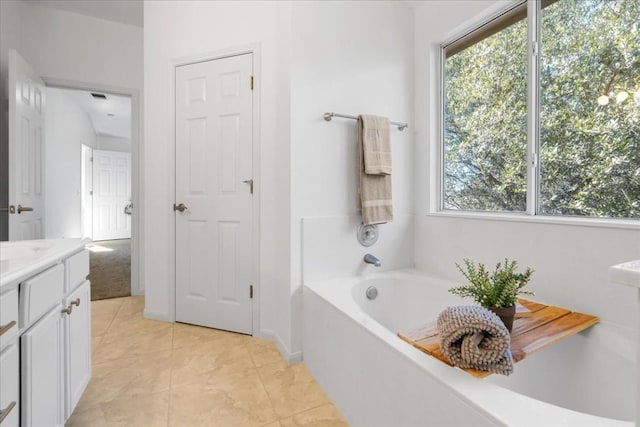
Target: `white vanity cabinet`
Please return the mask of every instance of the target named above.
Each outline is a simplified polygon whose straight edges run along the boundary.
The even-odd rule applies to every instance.
[[[81,397],[91,377],[91,322],[90,299],[90,285],[89,281],[85,281],[63,301],[66,308],[73,307],[71,313],[64,315],[63,323],[65,342],[65,386],[65,419],[69,418]]]
[[[4,289],[0,288],[0,427],[18,427],[20,423],[20,397],[19,344],[18,340],[19,332],[19,313],[18,290],[14,288]]]
[[[20,406],[19,408],[20,395],[19,348],[17,342],[4,347],[0,354],[0,425],[3,427],[18,427],[20,424]]]
[[[22,363],[21,367],[22,407],[22,426],[55,426],[63,424],[61,413],[63,399],[62,372],[62,318],[61,314],[62,306],[58,304],[26,332],[21,336],[21,347]]]
[[[91,326],[90,283],[86,279],[89,272],[89,259],[85,239],[58,239],[14,243],[25,247],[30,244],[39,245],[33,259],[23,260],[3,257],[3,250],[7,246],[0,246],[0,255],[3,265],[0,287],[0,328],[14,322],[14,327],[3,332],[0,336],[0,414],[0,427],[44,427],[63,426],[75,408],[91,377]],[[21,254],[27,251],[5,250],[4,254]],[[2,245],[14,245],[3,241]]]

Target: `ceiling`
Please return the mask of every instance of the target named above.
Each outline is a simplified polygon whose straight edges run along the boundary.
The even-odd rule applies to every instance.
[[[143,26],[143,0],[23,0],[29,3],[51,8],[62,10],[92,17],[121,23],[141,27]]]
[[[116,95],[100,92],[93,93],[101,93],[106,96],[106,100],[94,98],[89,91],[78,90],[74,89],[55,89],[62,91],[77,105],[86,112],[93,124],[96,134],[104,136],[110,136],[122,138],[131,139],[131,100],[129,96]]]

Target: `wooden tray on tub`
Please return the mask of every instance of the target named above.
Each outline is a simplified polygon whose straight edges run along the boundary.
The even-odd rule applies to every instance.
[[[598,323],[600,319],[594,316],[571,311],[560,307],[550,306],[528,300],[518,299],[522,307],[517,310],[511,335],[511,349],[514,363],[521,361],[527,356],[576,334]],[[398,332],[399,337],[420,350],[451,366],[450,362],[441,351],[437,327],[435,321],[405,332]],[[472,369],[462,369],[475,377],[482,378],[492,374],[489,372]]]

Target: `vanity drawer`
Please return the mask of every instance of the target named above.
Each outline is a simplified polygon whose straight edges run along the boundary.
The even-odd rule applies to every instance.
[[[20,409],[19,405],[20,401],[19,374],[20,376],[19,363],[19,355],[17,343],[6,348],[0,355],[0,390],[0,427],[19,427],[19,419]]]
[[[65,289],[65,294],[74,289],[85,281],[89,273],[89,253],[86,249],[65,260],[65,264],[67,272],[67,279]]]
[[[49,309],[61,300],[64,292],[65,272],[63,264],[58,264],[20,284],[20,302],[21,310],[20,314],[21,328],[33,322],[43,315]]]
[[[19,326],[18,325],[19,318],[18,317],[18,289],[12,289],[0,295],[0,350],[9,342],[18,335]]]

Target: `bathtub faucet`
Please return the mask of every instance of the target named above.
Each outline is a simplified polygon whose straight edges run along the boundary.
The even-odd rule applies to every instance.
[[[379,258],[374,255],[367,253],[364,257],[364,262],[369,264],[373,264],[374,266],[379,267],[381,266],[381,262]]]

